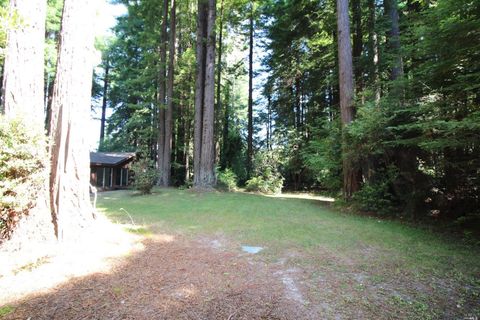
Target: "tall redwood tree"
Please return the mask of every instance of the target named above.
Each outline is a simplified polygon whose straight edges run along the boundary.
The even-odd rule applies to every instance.
[[[43,114],[44,108],[44,49],[45,24],[47,0],[32,0],[28,1],[10,0],[9,7],[9,16],[18,15],[21,20],[20,24],[10,27],[7,32],[7,39],[3,72],[2,99],[2,111],[7,118],[14,118],[23,121],[24,128],[37,137],[42,137],[44,128]],[[48,185],[29,181],[30,189],[34,184],[36,189],[25,192],[31,196],[32,206],[28,210],[28,214],[22,216],[15,226],[9,242],[12,247],[21,247],[41,241],[53,239],[53,229],[48,202]],[[35,154],[38,174],[47,176],[46,150],[45,146],[41,141],[30,141],[31,145],[27,153]],[[17,155],[13,157],[20,158],[25,155]],[[26,194],[18,194],[21,199]],[[19,178],[25,173],[19,172]]]
[[[349,6],[348,0],[337,0],[337,21],[338,43],[339,73],[340,100],[341,118],[343,134],[343,140],[342,144],[343,148],[343,190],[345,198],[349,199],[359,188],[358,170],[355,169],[354,165],[347,155],[347,143],[345,138],[346,134],[345,132],[346,128],[354,119],[354,83],[353,76],[352,47],[350,37]]]
[[[2,109],[4,114],[12,117],[20,113],[32,120],[32,124],[38,124],[43,116],[44,83],[43,79],[44,75],[44,42],[45,32],[46,0],[32,0],[28,1],[16,0],[10,0],[10,9],[11,15],[16,14],[20,17],[21,23],[17,26],[9,28],[7,35],[7,45],[5,55],[4,69],[2,91]]]
[[[215,163],[214,126],[215,79],[215,47],[216,43],[215,34],[216,4],[216,0],[198,0],[198,7],[197,34],[197,71],[195,101],[195,119],[194,142],[194,186],[197,188],[209,188],[214,186],[216,182],[214,168]]]
[[[92,21],[95,14],[95,0],[65,0],[62,17],[62,22],[57,70],[52,101],[51,137],[51,154],[50,201],[56,236],[62,241],[76,236],[82,227],[88,226],[93,216],[93,209],[90,202],[89,189],[89,150],[84,131],[89,119],[93,65],[93,55],[94,33]]]

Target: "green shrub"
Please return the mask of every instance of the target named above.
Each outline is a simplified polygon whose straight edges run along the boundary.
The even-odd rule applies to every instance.
[[[377,179],[371,182],[365,183],[359,191],[354,194],[354,199],[359,207],[360,210],[368,212],[372,212],[382,214],[393,214],[397,212],[396,207],[395,198],[391,191],[391,187],[398,174],[397,169],[392,166],[385,170],[380,170],[377,175]]]
[[[134,173],[134,178],[133,185],[134,189],[139,191],[143,194],[150,194],[152,189],[155,184],[158,177],[157,169],[156,171],[153,161],[149,159],[143,158],[134,163],[132,166],[132,169]]]
[[[272,194],[280,193],[283,186],[283,182],[284,178],[278,173],[274,173],[270,168],[266,168],[264,174],[253,178],[252,178],[246,182],[246,190],[252,192],[259,192],[269,194],[274,193]]]
[[[315,185],[323,191],[333,195],[337,194],[342,188],[343,177],[342,176],[342,153],[340,141],[341,141],[341,124],[337,121],[332,122],[328,121],[320,121],[311,127],[312,137],[301,151],[301,155],[304,163],[315,181]]]
[[[264,180],[263,181],[263,177],[259,176],[261,177],[254,177],[247,181],[246,184],[246,190],[252,192],[266,192],[269,190],[268,189]]]
[[[189,180],[186,180],[184,184],[179,186],[178,188],[181,190],[187,190],[192,188],[193,186],[193,180],[191,179],[187,179]]]
[[[48,161],[46,143],[46,139],[43,130],[26,122],[20,118],[10,119],[0,115],[0,227],[0,242],[9,238],[19,220],[34,206],[39,193],[48,177],[47,165]]]
[[[230,169],[228,168],[223,171],[219,171],[217,177],[217,188],[221,190],[232,192],[232,191],[236,191],[237,187],[237,178],[236,174]]]
[[[253,165],[254,169],[253,172],[254,176],[246,182],[246,191],[266,193],[268,194],[275,193],[280,193],[283,186],[284,179],[280,172],[278,165],[281,161],[281,154],[270,150],[258,152],[255,156]]]

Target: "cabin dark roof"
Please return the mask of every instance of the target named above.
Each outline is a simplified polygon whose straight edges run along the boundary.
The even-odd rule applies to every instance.
[[[120,164],[131,160],[135,157],[135,153],[119,152],[90,152],[90,161],[91,165],[98,165],[115,166]]]

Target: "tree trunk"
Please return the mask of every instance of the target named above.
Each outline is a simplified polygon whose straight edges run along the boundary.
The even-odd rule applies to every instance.
[[[89,151],[84,132],[90,117],[91,93],[93,65],[93,54],[94,32],[92,23],[95,13],[94,0],[77,1],[73,0],[65,0],[63,9],[62,22],[57,70],[52,101],[51,140],[53,144],[51,148],[50,202],[55,230],[57,238],[62,240],[75,238],[80,232],[82,227],[88,226],[92,220],[93,210],[90,200],[89,189]]]
[[[344,197],[349,200],[354,192],[359,190],[358,174],[354,167],[352,161],[347,156],[346,127],[354,120],[354,110],[353,106],[354,90],[352,57],[352,49],[350,39],[350,28],[348,7],[348,0],[337,0],[337,18],[338,40],[339,72],[340,102],[340,106],[343,136],[343,141],[342,145],[343,151],[343,173],[344,179],[343,187]]]
[[[214,126],[214,113],[215,91],[215,49],[216,45],[215,38],[216,0],[208,0],[207,36],[206,56],[205,65],[205,84],[203,120],[202,137],[202,144],[200,170],[200,187],[209,188],[214,186],[216,182],[214,169],[215,161]]]
[[[99,147],[100,149],[103,145],[105,134],[106,113],[107,105],[107,99],[109,80],[108,81],[109,71],[109,62],[108,57],[105,61],[105,70],[103,91],[102,104],[101,126],[100,133]]]
[[[214,186],[216,182],[214,169],[215,157],[214,130],[215,77],[215,32],[216,0],[199,0],[198,5],[197,46],[197,72],[195,102],[195,123],[194,146],[194,188],[210,188]]]
[[[7,30],[7,41],[5,51],[5,60],[2,70],[2,110],[7,118],[13,118],[20,117],[26,129],[33,130],[38,136],[42,136],[44,132],[43,110],[44,106],[43,93],[44,85],[44,42],[46,6],[46,0],[35,0],[29,1],[11,0],[9,6],[9,15],[18,14],[22,21],[22,25],[18,28],[11,28]],[[15,227],[7,245],[1,249],[8,247],[14,250],[25,249],[31,244],[36,245],[40,242],[54,239],[54,228],[52,224],[48,198],[48,184],[46,180],[40,190],[36,190],[36,199],[32,199],[34,202],[33,207],[29,209],[28,214],[24,215]],[[32,147],[35,147],[39,159],[46,158],[46,152],[45,144],[32,141]],[[33,255],[41,254],[36,247],[29,259],[36,259]],[[48,165],[45,160],[44,167],[44,173],[47,177]],[[0,239],[0,245],[6,239]]]
[[[390,22],[390,28],[387,39],[390,49],[394,56],[394,58],[391,75],[391,80],[396,80],[403,75],[403,61],[402,56],[400,50],[400,37],[399,18],[398,5],[397,0],[385,0],[384,4],[385,8],[385,12]]]
[[[165,114],[165,138],[163,156],[163,186],[169,186],[171,182],[171,168],[172,146],[173,111],[174,76],[175,54],[176,32],[176,4],[175,0],[171,0],[170,19],[169,55],[168,75],[167,86],[167,108]]]
[[[223,33],[224,19],[223,15],[224,7],[224,0],[221,0],[220,7],[220,16],[219,31],[218,50],[217,73],[217,81],[215,114],[216,120],[215,126],[216,134],[216,140],[219,144],[223,131],[221,127],[221,114],[222,110],[221,91],[222,64],[223,46]],[[222,148],[218,147],[219,152]]]
[[[363,42],[362,19],[362,15],[361,0],[352,0],[353,23],[354,25],[353,48],[353,58],[355,65],[354,71],[355,73],[355,81],[357,89],[357,92],[361,92],[363,85],[362,67],[360,59],[361,59],[363,48]]]
[[[375,102],[377,106],[379,105],[381,96],[381,90],[379,82],[379,72],[378,67],[379,61],[379,57],[378,38],[376,28],[376,11],[375,0],[368,0],[368,40],[367,49],[368,47],[369,69],[369,82],[373,85],[375,92]]]
[[[44,43],[45,27],[46,1],[42,0],[23,1],[21,0],[10,0],[10,11],[12,15],[16,12],[22,20],[20,27],[9,28],[7,35],[7,44],[4,66],[2,93],[2,110],[5,115],[9,117],[13,117],[21,115],[32,121],[32,124],[39,125],[38,119],[43,119],[44,115],[43,99],[44,95]]]
[[[166,84],[167,44],[167,31],[168,9],[168,0],[164,0],[162,10],[162,19],[160,46],[159,51],[160,57],[159,74],[158,103],[159,107],[158,120],[158,132],[157,155],[157,168],[159,173],[158,186],[165,186],[165,175],[164,171],[165,167],[164,162],[165,159],[164,154],[165,150],[166,124]]]
[[[182,165],[174,171],[175,173],[176,182],[178,186],[185,185],[186,181],[185,176],[186,178],[187,163],[188,155],[186,158],[186,135],[190,133],[187,132],[187,123],[189,120],[188,103],[189,93],[189,87],[186,78],[184,82],[188,85],[183,85],[179,84],[179,101],[176,114],[176,133],[177,137],[176,142],[176,151],[175,162]],[[180,60],[184,51],[183,34],[184,30],[180,14],[176,19],[178,39],[177,38],[178,46],[177,54],[178,58]],[[181,2],[178,8],[179,12],[182,12]]]
[[[201,165],[203,121],[205,77],[206,65],[205,67],[206,55],[206,46],[207,26],[208,6],[206,0],[198,0],[197,27],[196,56],[196,77],[195,100],[194,132],[194,186],[200,186],[200,169]]]
[[[250,2],[251,10],[249,20],[249,70],[249,77],[248,100],[248,123],[247,146],[247,177],[250,178],[252,172],[253,160],[253,54],[254,36],[254,32],[253,1]]]
[[[224,170],[230,165],[227,153],[227,151],[229,143],[229,132],[230,118],[229,111],[230,113],[229,106],[229,102],[227,99],[227,103],[225,105],[224,115],[223,130],[223,136],[222,140],[223,144],[222,146],[221,161],[221,169]],[[230,88],[231,87],[227,86],[227,97],[231,96],[230,95]]]

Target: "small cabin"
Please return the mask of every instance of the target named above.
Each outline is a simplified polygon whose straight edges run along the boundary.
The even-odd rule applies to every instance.
[[[135,153],[115,152],[90,152],[90,181],[91,185],[104,190],[123,189],[129,187],[130,175],[130,167],[135,158]]]

